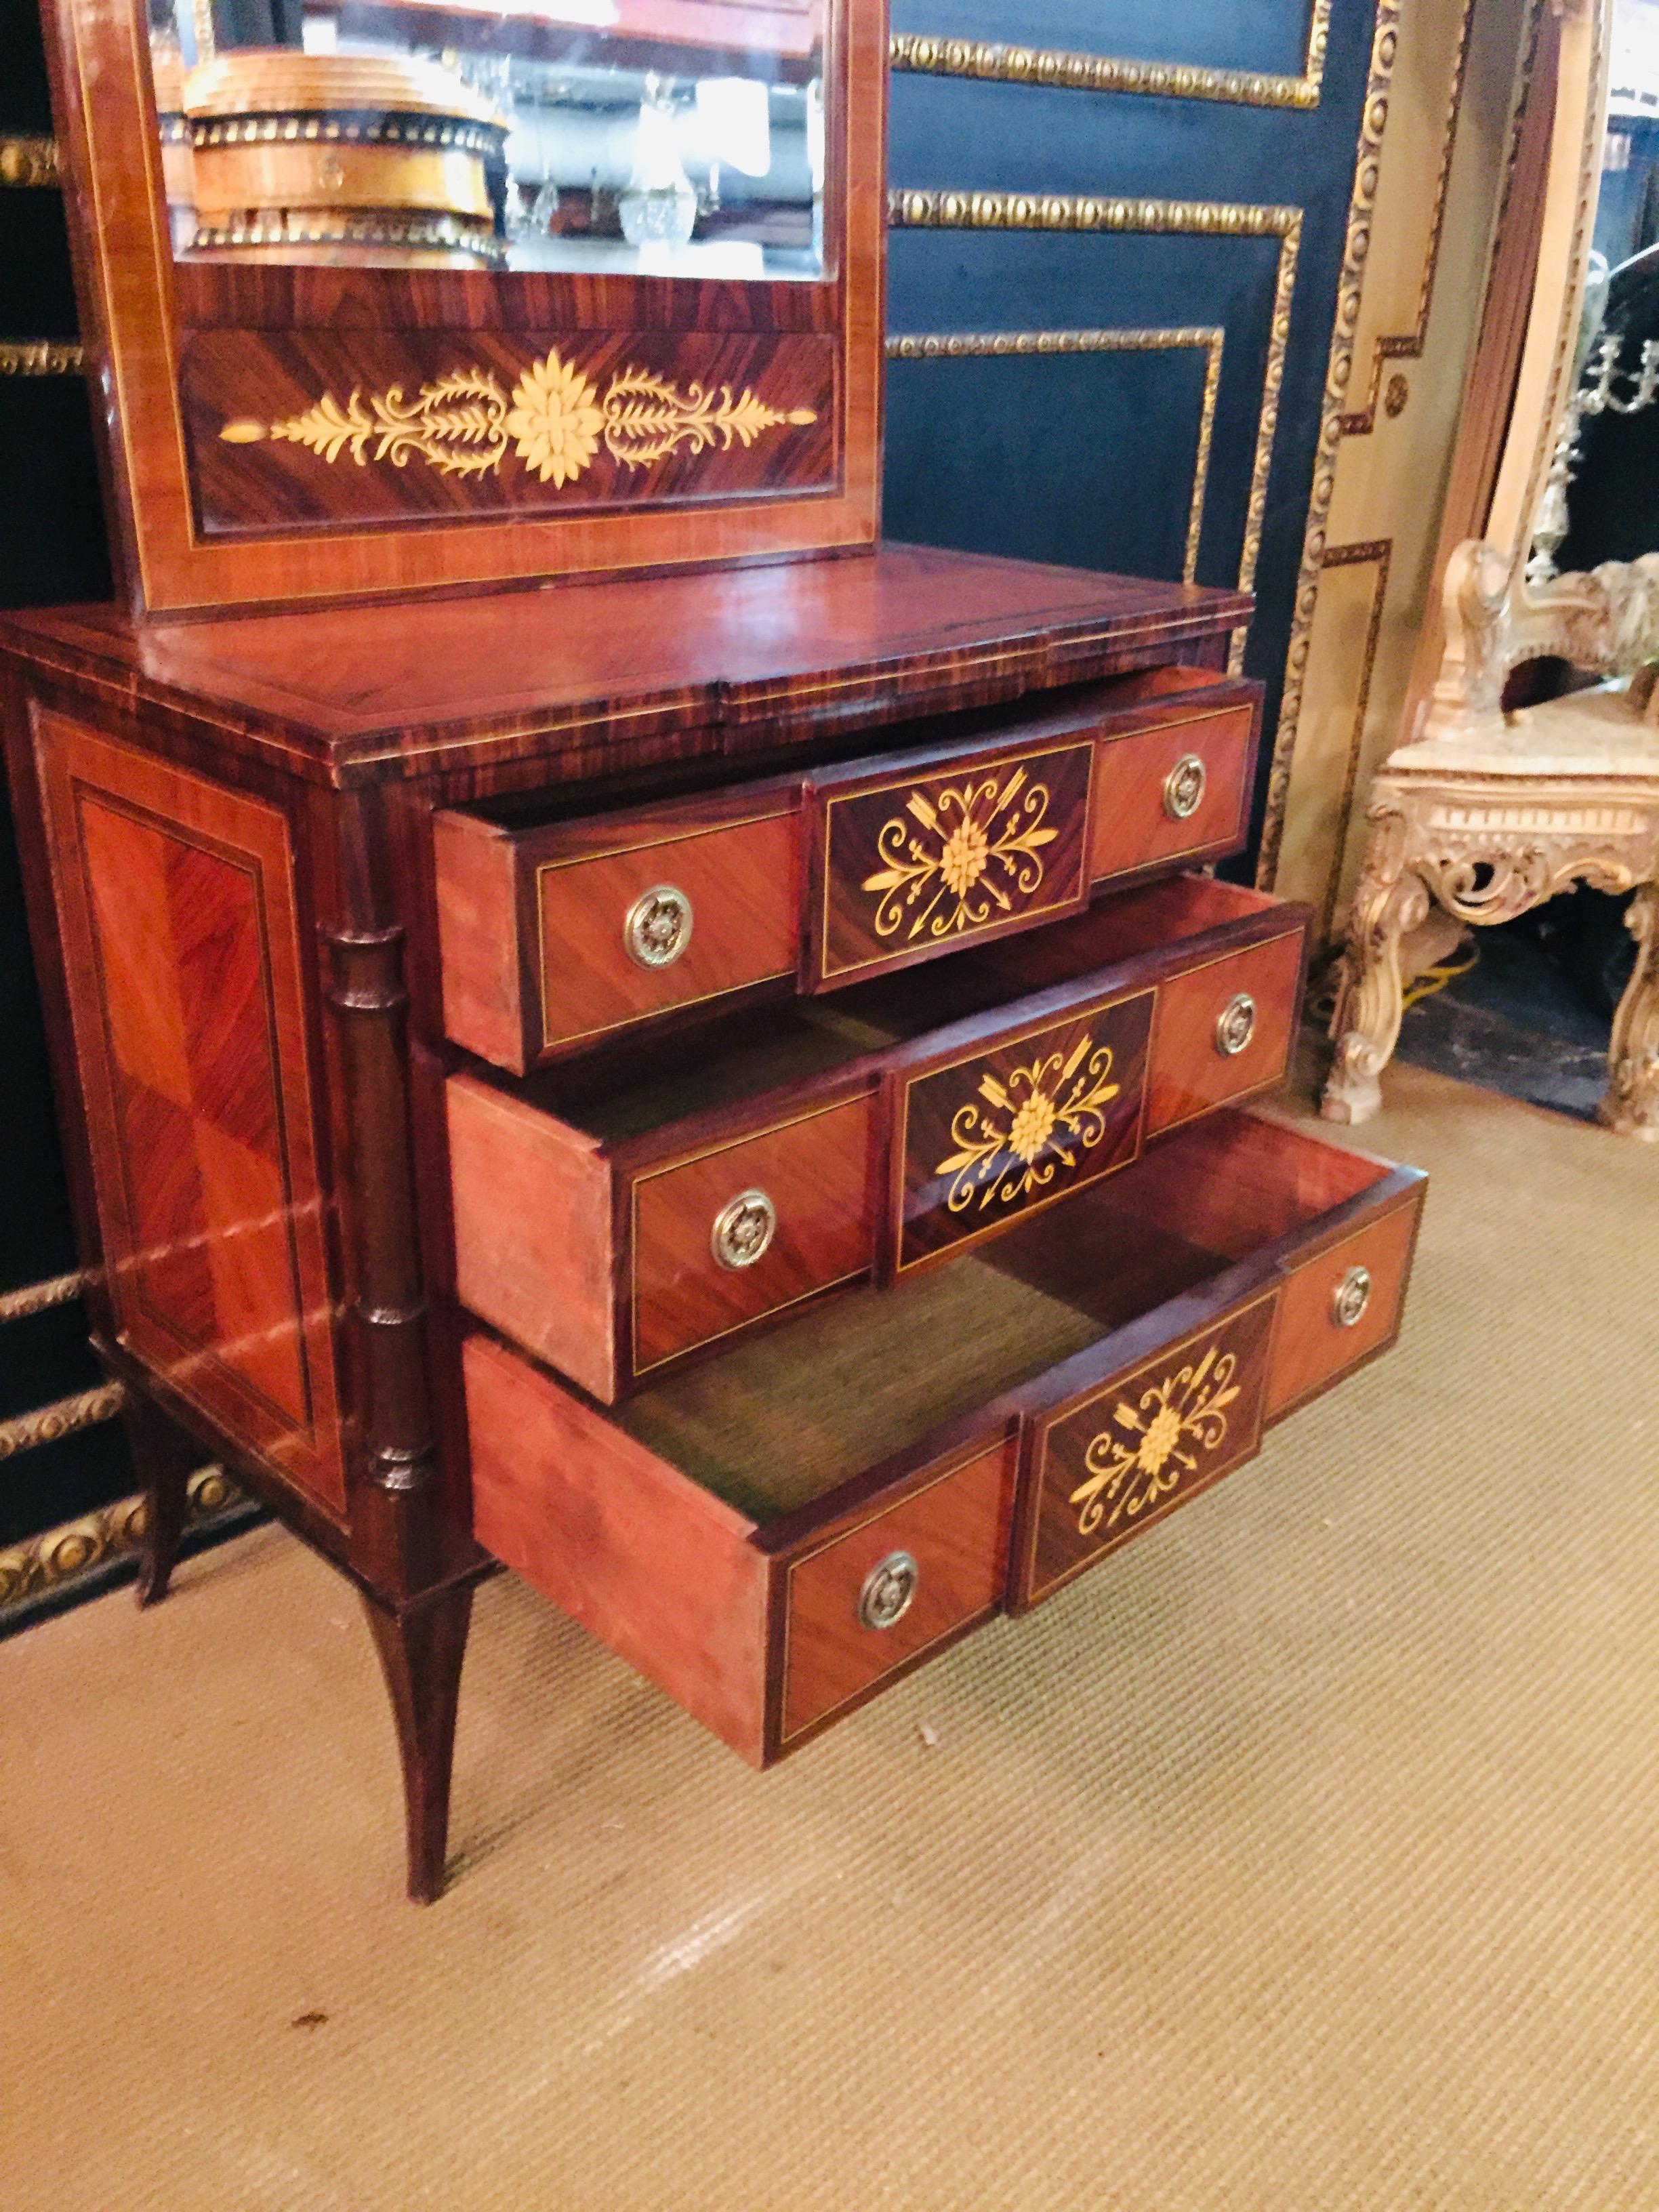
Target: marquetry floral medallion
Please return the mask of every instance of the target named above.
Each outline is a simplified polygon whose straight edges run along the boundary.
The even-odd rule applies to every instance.
[[[933,799],[921,790],[912,791],[902,812],[884,824],[876,843],[883,866],[863,880],[861,889],[878,896],[874,928],[884,939],[903,931],[905,941],[945,939],[1012,914],[1042,886],[1044,871],[1042,852],[1060,833],[1044,823],[1051,797],[1047,785],[1030,781],[1024,766],[981,780],[945,787]]]
[[[1111,1425],[1093,1437],[1085,1458],[1090,1478],[1071,1493],[1070,1504],[1079,1509],[1078,1533],[1088,1537],[1103,1526],[1109,1534],[1146,1514],[1220,1449],[1229,1433],[1227,1410],[1241,1395],[1235,1382],[1237,1357],[1212,1343],[1199,1359],[1144,1390],[1134,1402],[1121,1399],[1112,1411]]]
[[[411,399],[397,385],[366,397],[356,388],[343,405],[329,392],[303,412],[270,422],[243,418],[223,424],[219,437],[234,445],[270,441],[296,444],[332,465],[346,452],[360,467],[371,460],[401,468],[415,457],[449,477],[479,477],[498,472],[510,456],[556,489],[575,481],[588,469],[602,443],[615,459],[629,469],[641,468],[681,450],[690,454],[751,446],[763,434],[783,427],[805,427],[817,419],[811,409],[775,409],[746,388],[734,398],[731,386],[680,385],[638,366],[627,366],[609,380],[602,394],[594,381],[553,349],[526,370],[508,393],[495,376],[477,366],[426,382]]]
[[[1114,1051],[1085,1034],[1068,1054],[1058,1050],[1014,1069],[1004,1081],[988,1071],[980,1079],[975,1097],[957,1109],[950,1128],[954,1151],[934,1168],[934,1175],[953,1177],[946,1205],[951,1213],[1016,1203],[1051,1182],[1059,1169],[1074,1170],[1084,1153],[1102,1143],[1110,1124],[1105,1109],[1121,1093],[1121,1085],[1111,1079]]]

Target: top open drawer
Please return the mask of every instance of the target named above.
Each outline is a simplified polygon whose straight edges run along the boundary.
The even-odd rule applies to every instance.
[[[750,998],[827,990],[1079,911],[1097,887],[1233,852],[1243,841],[1259,715],[1260,686],[1192,668],[1164,667],[1066,695],[1063,705],[964,717],[927,744],[623,811],[548,818],[451,810],[437,814],[434,831],[446,1031],[456,1043],[515,1073],[588,1048],[639,1025]]]

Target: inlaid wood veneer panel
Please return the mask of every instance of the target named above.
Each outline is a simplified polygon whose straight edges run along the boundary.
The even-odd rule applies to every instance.
[[[121,1336],[175,1387],[329,1506],[343,1507],[332,1327],[312,1122],[301,963],[287,824],[276,809],[124,748],[55,715],[41,714],[37,726],[77,1042],[85,1078],[99,1217]]]
[[[822,812],[817,837],[821,878],[815,892],[813,967],[820,984],[841,983],[879,967],[897,965],[1078,909],[1088,894],[1085,854],[1096,747],[1085,739],[1066,745],[1027,746],[929,774],[912,770],[809,792],[808,805]]]
[[[632,1187],[633,1372],[641,1376],[681,1352],[715,1340],[760,1316],[777,1313],[823,1289],[858,1279],[873,1267],[876,1238],[873,1146],[877,1118],[875,1099],[867,1095],[787,1119],[782,1124],[636,1179]],[[775,1230],[758,1260],[740,1267],[720,1265],[713,1250],[714,1224],[724,1208],[750,1190],[763,1191],[775,1210]]]
[[[1097,881],[1127,870],[1231,848],[1243,835],[1258,708],[1253,700],[1111,740],[1100,747],[1097,798],[1092,815],[1089,864],[1091,878]],[[1176,816],[1164,805],[1165,787],[1178,764],[1190,756],[1203,764],[1202,795],[1192,814]]]
[[[1259,1447],[1266,1411],[1269,1352],[1277,1291],[1268,1291],[1095,1390],[1075,1407],[1036,1428],[1030,1460],[1036,1495],[1029,1513],[1030,1545],[1024,1583],[1030,1599],[1044,1596],[1249,1458]]]
[[[1284,1073],[1301,1009],[1300,985],[1305,954],[1305,933],[1300,927],[1293,933],[1249,947],[1177,976],[1161,988],[1154,1025],[1146,1116],[1147,1135],[1184,1123],[1218,1105],[1277,1082]],[[1247,1041],[1240,1050],[1224,1051],[1220,1043],[1221,1027],[1231,1006],[1245,997],[1254,1007]]]
[[[898,1127],[898,1273],[1005,1229],[1023,1214],[1083,1187],[1133,1160],[1139,1152],[1154,994],[1150,990],[1030,1030],[902,1083],[896,1118]]]
[[[647,1014],[710,1001],[753,983],[788,976],[794,966],[797,933],[796,819],[775,802],[755,804],[750,818],[702,828],[538,868],[536,878],[538,981],[544,1045],[596,1037]],[[664,967],[647,967],[629,953],[625,929],[635,903],[663,885],[689,901],[691,923],[683,951]]]
[[[1000,1608],[1018,1460],[1011,1437],[815,1550],[791,1561],[787,1571],[781,1746],[890,1674]],[[900,1619],[884,1630],[865,1625],[859,1601],[867,1576],[897,1552],[916,1562],[915,1596]]]
[[[1305,1262],[1291,1275],[1282,1294],[1267,1400],[1270,1419],[1288,1409],[1392,1340],[1396,1330],[1422,1202],[1420,1185],[1406,1203]],[[1363,1271],[1369,1285],[1358,1318],[1345,1320],[1340,1295],[1356,1271]]]

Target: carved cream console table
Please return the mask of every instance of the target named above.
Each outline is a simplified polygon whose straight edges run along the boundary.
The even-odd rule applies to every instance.
[[[1585,287],[1603,155],[1615,0],[1554,0],[1559,50],[1550,94],[1548,171],[1539,211],[1535,272],[1518,362],[1505,372],[1497,360],[1510,340],[1500,316],[1489,359],[1486,326],[1471,380],[1464,439],[1479,448],[1496,391],[1512,392],[1508,430],[1482,537],[1459,542],[1444,564],[1444,646],[1434,688],[1374,781],[1368,805],[1369,843],[1350,922],[1331,1033],[1337,1047],[1322,1110],[1334,1121],[1363,1122],[1380,1106],[1379,1079],[1400,1035],[1403,974],[1437,905],[1460,922],[1492,925],[1512,919],[1581,880],[1608,892],[1636,891],[1626,918],[1638,945],[1635,970],[1613,1019],[1602,1122],[1618,1131],[1659,1141],[1659,731],[1654,678],[1659,661],[1659,552],[1558,576],[1552,556],[1563,538],[1583,413],[1605,405],[1628,413],[1650,396],[1650,357],[1630,394],[1610,376],[1605,348],[1586,361]],[[1546,659],[1605,682],[1506,716],[1502,701],[1512,671]]]
[[[1638,720],[1624,691],[1596,690],[1528,709],[1490,730],[1401,747],[1374,780],[1368,812],[1370,840],[1352,917],[1344,975],[1331,1030],[1338,1049],[1322,1104],[1327,1119],[1350,1123],[1365,1121],[1380,1105],[1379,1077],[1396,1044],[1403,1008],[1402,939],[1423,926],[1436,903],[1460,921],[1483,926],[1509,921],[1581,880],[1605,891],[1637,891],[1626,918],[1638,945],[1637,963],[1612,1025],[1609,1085],[1599,1115],[1610,1128],[1659,1142],[1659,728]]]

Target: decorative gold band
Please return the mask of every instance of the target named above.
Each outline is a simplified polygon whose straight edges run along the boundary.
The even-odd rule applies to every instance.
[[[0,1462],[20,1453],[48,1443],[112,1418],[126,1402],[126,1391],[121,1383],[113,1381],[0,1423]]]
[[[46,1592],[61,1589],[100,1565],[136,1553],[142,1547],[147,1529],[147,1499],[140,1495],[130,1497],[18,1544],[0,1550],[0,1628],[4,1626],[6,1614]],[[245,1505],[245,1497],[218,1465],[208,1465],[194,1472],[186,1485],[186,1528],[194,1528],[224,1517]]]
[[[462,253],[491,263],[503,259],[505,248],[487,226],[465,218],[416,214],[404,217],[352,210],[314,210],[290,221],[283,209],[250,209],[222,223],[199,227],[193,240],[193,251],[256,250],[309,246],[386,248],[423,252]]]
[[[84,352],[80,342],[66,341],[27,340],[24,341],[0,341],[0,377],[44,377],[80,374],[84,368]]]
[[[492,223],[492,211],[481,160],[473,153],[358,146],[276,145],[203,150],[198,143],[193,160],[194,198],[204,226],[223,227],[248,210],[284,210],[307,226],[317,212],[418,210]]]
[[[1048,87],[1157,95],[1283,109],[1309,110],[1320,104],[1331,0],[1314,0],[1306,58],[1300,76],[1158,62],[927,35],[894,34],[890,42],[890,64],[895,70]]]
[[[82,1273],[77,1272],[24,1285],[0,1295],[0,1325],[27,1317],[71,1302],[84,1290],[88,1278]]]
[[[54,139],[41,136],[0,136],[0,185],[26,188],[46,188],[59,183],[58,149]]]
[[[1299,235],[1303,210],[1291,205],[1114,198],[981,191],[894,190],[889,193],[889,222],[898,228],[994,228],[1169,234],[1240,237]]]

